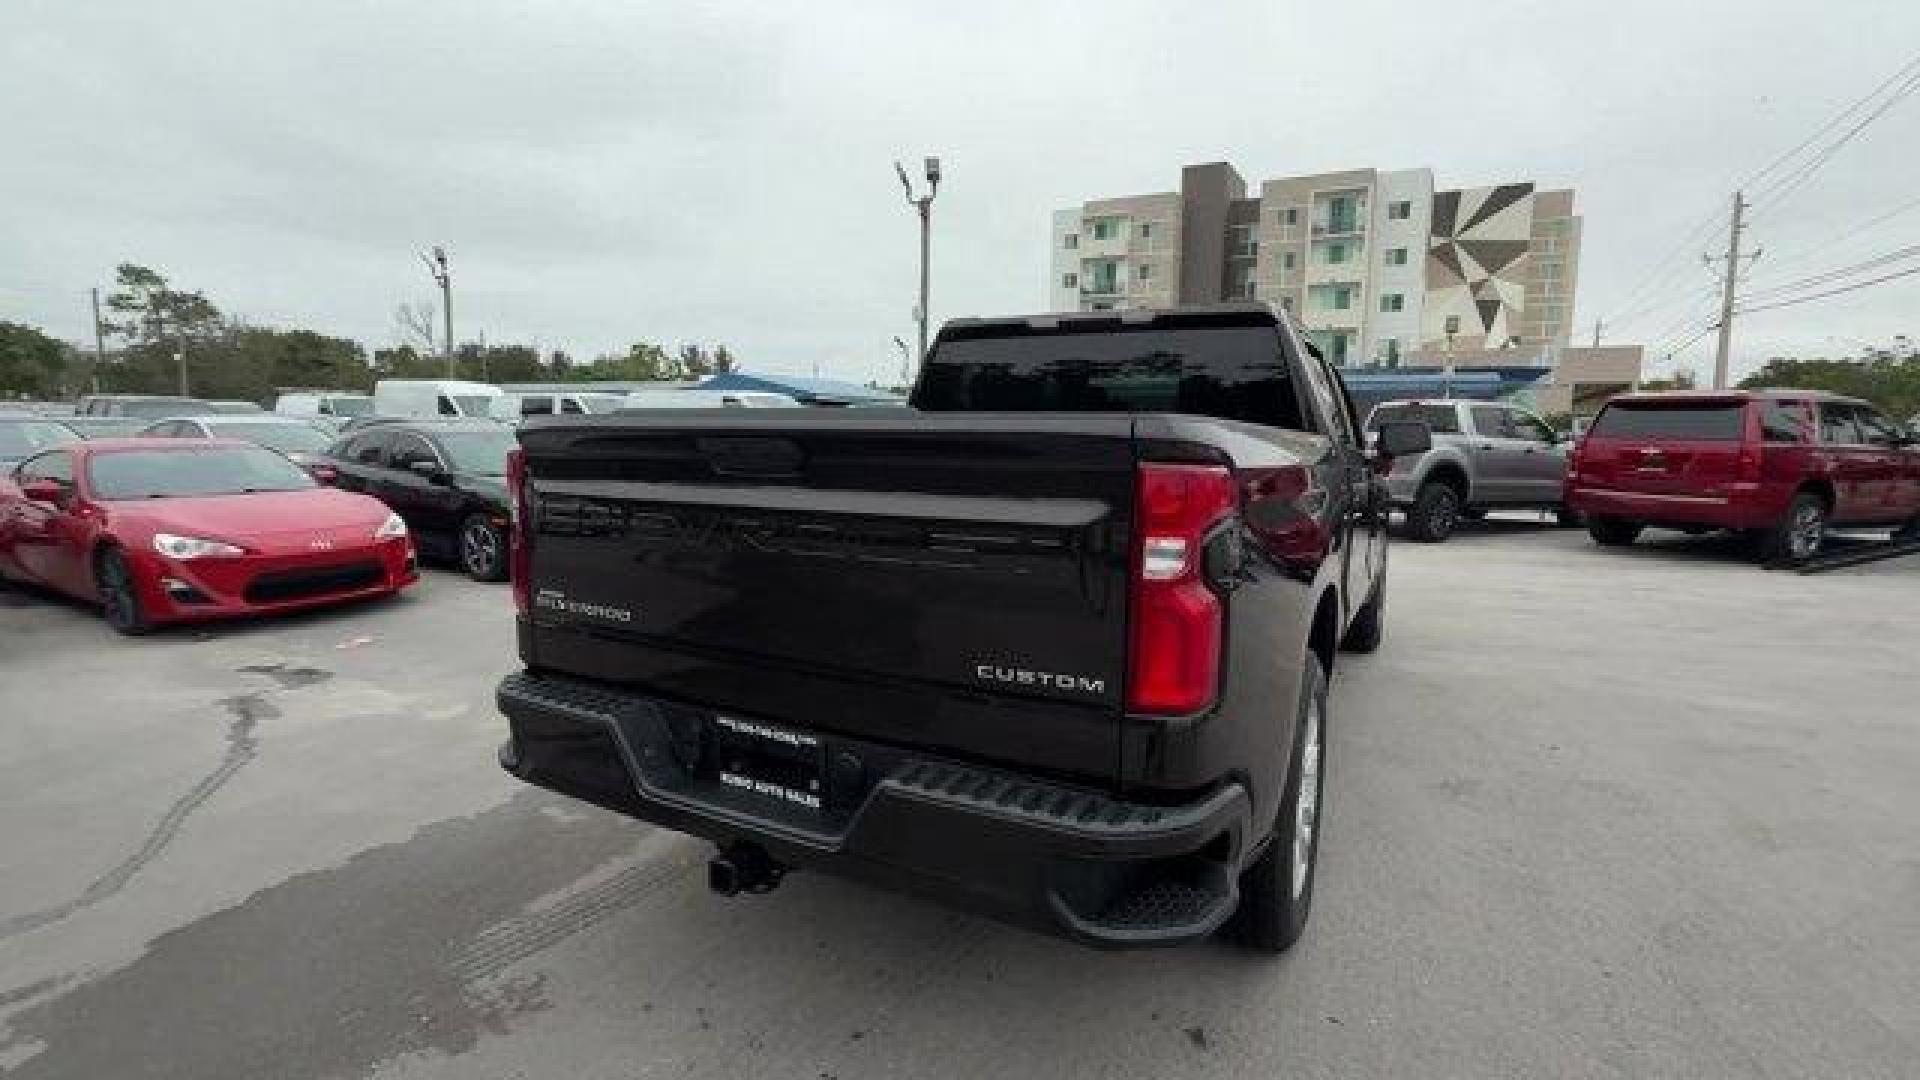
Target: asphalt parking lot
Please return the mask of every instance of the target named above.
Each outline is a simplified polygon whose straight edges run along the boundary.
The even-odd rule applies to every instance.
[[[1724,540],[1661,535],[1625,551],[1596,550],[1583,536],[1510,519],[1471,528],[1445,547],[1395,546],[1387,643],[1375,657],[1345,657],[1335,680],[1327,819],[1314,922],[1295,951],[1276,961],[1217,946],[1134,954],[1096,953],[850,883],[798,874],[770,898],[721,900],[706,893],[700,844],[520,786],[497,769],[492,684],[514,664],[507,591],[435,571],[403,599],[288,619],[122,640],[77,606],[0,591],[0,1074],[39,1078],[1126,1076],[1914,1077],[1920,1046],[1920,557],[1810,577],[1757,570]]]

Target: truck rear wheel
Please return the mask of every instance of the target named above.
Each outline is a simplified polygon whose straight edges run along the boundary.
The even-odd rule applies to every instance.
[[[1444,542],[1453,532],[1461,513],[1461,498],[1451,485],[1440,481],[1430,481],[1421,487],[1407,515],[1408,532],[1412,539],[1426,543]]]
[[[1241,897],[1231,927],[1240,943],[1260,951],[1277,953],[1287,950],[1304,931],[1310,910],[1317,858],[1324,778],[1327,682],[1319,657],[1309,651],[1305,664],[1292,753],[1277,819],[1265,852],[1242,872],[1240,884]]]

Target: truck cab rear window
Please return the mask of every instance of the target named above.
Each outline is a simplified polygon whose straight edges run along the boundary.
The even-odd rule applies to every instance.
[[[1164,412],[1197,414],[1296,430],[1303,429],[1302,411],[1275,330],[1257,327],[1208,327],[1130,332],[1052,333],[943,342],[929,357],[912,404],[922,411],[1021,412]]]
[[[1739,402],[1700,404],[1635,403],[1629,404],[1615,403],[1606,408],[1596,420],[1588,433],[1588,437],[1632,439],[1665,439],[1711,441],[1737,441],[1741,440],[1744,405]]]

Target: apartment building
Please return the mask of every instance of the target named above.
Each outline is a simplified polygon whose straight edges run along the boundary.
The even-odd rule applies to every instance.
[[[1049,301],[1052,310],[1095,310],[1260,298],[1293,311],[1329,358],[1347,366],[1399,366],[1405,357],[1457,349],[1538,351],[1564,345],[1570,335],[1581,226],[1571,190],[1539,191],[1532,182],[1436,191],[1431,170],[1354,170],[1268,179],[1252,195],[1234,166],[1220,162],[1185,167],[1179,191],[1093,201],[1054,213]]]

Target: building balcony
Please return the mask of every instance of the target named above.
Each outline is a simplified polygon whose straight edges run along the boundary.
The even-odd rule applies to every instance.
[[[1084,282],[1079,286],[1080,294],[1083,298],[1096,299],[1109,299],[1119,297],[1124,291],[1117,281],[1111,281],[1097,282]]]
[[[1366,227],[1361,220],[1343,221],[1315,222],[1311,227],[1312,236],[1316,239],[1333,239],[1358,236],[1364,233]]]

